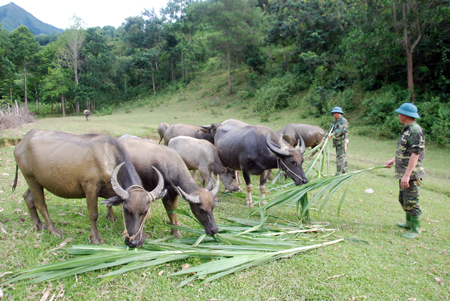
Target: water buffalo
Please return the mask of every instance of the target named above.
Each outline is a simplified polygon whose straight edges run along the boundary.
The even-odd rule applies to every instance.
[[[164,134],[167,129],[170,126],[166,123],[163,122],[158,125],[158,132],[160,137],[159,144],[160,144],[164,137]]]
[[[176,150],[179,154],[190,171],[191,170],[199,170],[202,177],[202,186],[204,187],[209,180],[212,174],[216,175],[220,175],[220,178],[226,189],[231,192],[240,190],[239,186],[236,180],[234,171],[224,167],[219,157],[217,149],[214,145],[207,141],[202,139],[197,139],[185,136],[179,136],[170,140],[168,146]]]
[[[89,117],[91,113],[90,110],[87,109],[83,111],[84,116],[85,114],[86,120],[87,121],[89,121]]]
[[[199,125],[179,124],[173,124],[169,126],[164,135],[164,145],[168,145],[170,139],[180,136],[187,136],[192,137],[198,139],[203,139],[208,141],[214,144],[214,138],[215,130],[213,134],[211,129],[205,128]]]
[[[260,186],[261,198],[265,198],[265,186],[268,170],[275,168],[279,168],[285,171],[290,178],[298,185],[307,183],[307,179],[302,169],[303,157],[302,155],[305,150],[305,146],[303,141],[300,149],[294,148],[283,141],[282,137],[270,128],[262,125],[241,127],[232,125],[219,126],[215,138],[219,156],[225,166],[237,170],[242,170],[247,189],[246,207],[253,203],[251,194],[252,188],[250,175],[260,175]]]
[[[160,170],[164,178],[164,191],[162,199],[172,225],[178,225],[180,224],[176,213],[169,213],[177,208],[178,195],[180,194],[185,200],[189,202],[191,209],[197,219],[204,227],[206,233],[211,235],[218,232],[218,228],[215,223],[213,214],[213,210],[216,204],[214,200],[218,193],[220,181],[218,177],[216,187],[211,180],[206,189],[198,187],[178,153],[172,148],[154,143],[148,140],[128,135],[124,135],[118,139],[124,146],[131,160],[142,180],[145,189],[151,189],[156,186],[158,179],[156,174],[152,168],[153,166]],[[172,229],[172,235],[179,238],[181,235],[178,229]],[[105,200],[101,202],[109,206],[116,205],[114,201]]]
[[[123,147],[117,139],[106,135],[91,134],[79,135],[65,132],[38,130],[30,130],[15,148],[14,153],[17,164],[13,190],[17,187],[18,169],[20,169],[28,185],[27,189],[23,196],[27,205],[35,227],[40,230],[44,228],[36,209],[41,213],[49,232],[54,235],[62,235],[61,231],[54,226],[49,216],[44,196],[44,188],[56,195],[63,198],[86,198],[91,227],[90,232],[90,239],[93,244],[105,243],[98,231],[96,224],[98,216],[98,197],[110,198],[121,192],[125,214],[124,218],[127,236],[125,242],[128,246],[137,247],[143,245],[145,238],[142,234],[142,224],[151,203],[160,196],[163,186],[163,179],[158,171],[158,183],[151,192],[143,190],[141,180]],[[114,219],[114,215],[108,215],[109,219]]]
[[[305,146],[313,148],[322,142],[321,141],[325,134],[325,132],[321,127],[305,124],[292,123],[288,124],[276,132],[281,135],[290,145],[295,146],[298,144],[299,140],[297,133],[300,135],[305,143]]]

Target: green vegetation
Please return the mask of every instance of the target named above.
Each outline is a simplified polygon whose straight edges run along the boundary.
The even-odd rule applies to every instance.
[[[31,29],[21,25],[11,33],[0,29],[0,99],[4,108],[18,100],[26,104],[37,114],[55,113],[64,115],[77,114],[87,108],[94,114],[108,114],[113,106],[129,106],[131,101],[177,91],[181,99],[186,100],[184,93],[188,86],[196,85],[199,90],[206,85],[205,80],[220,73],[221,82],[202,97],[213,95],[222,101],[240,99],[240,103],[227,102],[227,106],[239,105],[243,109],[257,112],[261,121],[268,121],[278,110],[302,108],[302,117],[322,117],[337,105],[342,107],[351,122],[362,126],[360,134],[392,138],[397,119],[388,113],[404,102],[415,102],[424,120],[422,125],[427,135],[427,141],[443,145],[450,144],[450,62],[447,57],[450,41],[448,33],[450,26],[449,7],[445,1],[380,0],[376,2],[355,0],[272,0],[211,0],[198,2],[187,0],[170,0],[159,13],[147,9],[139,16],[129,17],[118,29],[111,26],[85,28],[81,19],[74,15],[72,25],[60,36],[36,37],[34,43]],[[214,104],[210,113],[217,115],[221,113]],[[231,98],[225,100],[221,97],[225,94]]]
[[[14,284],[14,289],[2,287],[3,293],[19,301],[27,297],[41,298],[46,291],[51,295],[80,300],[116,298],[122,299],[167,300],[167,296],[176,299],[267,300],[274,297],[283,300],[347,300],[351,299],[402,300],[413,298],[420,300],[445,300],[448,294],[450,279],[448,251],[450,232],[448,213],[450,197],[448,166],[450,156],[447,149],[430,145],[427,149],[425,166],[427,174],[422,186],[421,199],[424,215],[422,222],[424,230],[419,238],[410,241],[401,237],[405,230],[395,224],[404,220],[404,214],[397,200],[398,185],[391,169],[378,169],[361,175],[352,182],[337,216],[341,199],[346,189],[345,185],[329,200],[323,212],[318,212],[321,202],[317,202],[310,210],[311,223],[330,223],[327,227],[337,229],[335,236],[346,238],[344,242],[234,273],[209,283],[193,282],[181,288],[176,287],[189,276],[173,276],[181,270],[184,263],[194,266],[207,262],[196,257],[179,263],[169,263],[130,272],[122,276],[112,278],[101,284],[103,278],[97,277],[117,269],[95,271],[56,281],[23,286]],[[230,97],[227,93],[215,94],[226,72],[196,81],[183,90],[184,97],[176,90],[172,93],[129,102],[128,106],[113,111],[113,115],[93,116],[88,123],[83,116],[70,116],[63,118],[41,118],[21,128],[0,133],[4,139],[18,139],[31,128],[56,129],[79,133],[98,132],[118,136],[127,133],[158,140],[157,126],[160,122],[177,123],[206,124],[232,118],[240,119],[253,124],[259,124],[259,116],[251,110],[240,109],[243,103]],[[1,147],[0,154],[2,168],[0,192],[0,222],[7,233],[1,232],[0,251],[4,259],[0,265],[1,282],[10,278],[12,271],[72,258],[64,248],[89,244],[89,224],[85,200],[66,200],[47,194],[50,215],[56,226],[64,231],[63,239],[33,229],[22,194],[27,187],[23,177],[19,176],[19,184],[15,193],[9,194],[16,169],[11,147]],[[349,156],[350,171],[379,166],[392,157],[396,147],[396,140],[356,135],[362,129],[354,125],[351,129]],[[223,193],[222,186],[214,213],[218,224],[226,224],[229,217],[246,218],[254,209],[244,207],[245,200],[236,195]],[[121,210],[116,210],[117,222],[110,222],[105,218],[106,208],[100,205],[99,230],[108,245],[123,246]],[[171,231],[165,223],[168,219],[161,201],[152,204],[152,215],[146,222],[145,231],[155,239],[164,239]],[[286,123],[295,122],[319,124],[322,119],[300,119],[301,109],[275,111],[266,124],[277,130]],[[289,222],[298,222],[297,210],[277,211],[277,215]],[[185,226],[196,227],[196,223],[188,218],[180,216]],[[188,203],[180,199],[179,208],[190,213]],[[334,156],[331,156],[330,173],[334,173]],[[332,116],[323,119],[328,126],[332,121]],[[365,193],[371,187],[375,193]],[[310,193],[309,200],[313,199],[315,193]],[[258,200],[258,190],[253,199]],[[184,237],[189,237],[189,233],[183,232]]]

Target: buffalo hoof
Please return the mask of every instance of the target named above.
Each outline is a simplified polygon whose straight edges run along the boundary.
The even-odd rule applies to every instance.
[[[261,202],[262,207],[263,206],[267,204],[267,201],[265,200]]]
[[[42,230],[47,228],[47,226],[43,223],[40,221],[36,224],[34,224],[34,227],[38,230]]]
[[[99,245],[105,243],[104,239],[100,236],[98,237],[91,237],[90,239],[92,244]]]
[[[48,228],[48,232],[53,235],[56,236],[62,237],[63,235],[62,231],[53,226],[52,226]]]
[[[177,229],[172,229],[171,233],[174,237],[178,239],[182,237],[181,232]]]
[[[249,207],[253,208],[254,206],[252,202],[246,202],[245,206],[248,207]]]

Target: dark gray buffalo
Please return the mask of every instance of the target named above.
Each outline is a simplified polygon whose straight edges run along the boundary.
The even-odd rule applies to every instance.
[[[191,170],[199,170],[202,177],[202,186],[204,187],[212,175],[220,175],[220,179],[224,185],[226,190],[233,192],[241,189],[236,181],[236,179],[234,171],[224,167],[219,157],[217,149],[214,145],[207,141],[202,139],[197,139],[185,136],[179,136],[170,140],[168,146],[176,150],[179,154],[190,171]]]
[[[297,133],[300,135],[305,143],[305,146],[313,148],[322,142],[321,141],[325,134],[325,132],[321,127],[305,124],[292,123],[288,124],[278,131],[276,132],[279,134],[291,145],[295,147],[298,144],[299,140]]]
[[[98,231],[96,224],[98,217],[98,197],[110,198],[120,194],[125,214],[124,218],[127,236],[125,242],[128,246],[137,247],[142,245],[145,239],[142,228],[143,223],[151,202],[160,197],[163,186],[163,179],[159,172],[153,171],[159,175],[154,188],[151,192],[143,189],[141,180],[123,147],[117,139],[110,136],[93,134],[79,135],[64,132],[37,130],[30,130],[15,148],[14,153],[17,164],[13,190],[17,187],[18,169],[20,169],[29,187],[23,195],[35,227],[41,231],[44,227],[38,215],[37,210],[41,213],[49,232],[54,235],[62,235],[61,231],[55,227],[49,216],[44,196],[44,188],[56,195],[63,198],[86,198],[89,216],[91,224],[90,239],[93,244],[105,243]],[[108,218],[115,219],[113,215],[108,214]]]
[[[268,170],[275,168],[279,168],[285,171],[290,178],[294,181],[296,185],[301,185],[308,182],[302,168],[303,158],[302,154],[306,150],[303,141],[300,149],[294,148],[283,141],[280,135],[268,127],[259,125],[241,127],[230,124],[219,127],[215,136],[217,149],[221,160],[225,166],[237,170],[242,170],[247,189],[246,207],[253,203],[251,195],[252,187],[250,175],[260,175],[260,186],[261,198],[265,198],[265,186]]]
[[[218,232],[218,228],[215,223],[213,212],[215,205],[214,199],[218,193],[220,182],[218,178],[215,188],[211,180],[206,189],[198,187],[178,153],[172,148],[154,143],[148,140],[128,135],[124,135],[118,139],[124,146],[131,160],[142,180],[144,188],[149,190],[156,186],[158,181],[158,177],[152,167],[153,166],[160,170],[164,178],[164,191],[162,199],[172,225],[179,225],[180,223],[176,213],[168,213],[177,208],[178,195],[180,194],[185,200],[189,202],[191,209],[197,219],[204,227],[206,233],[212,235]],[[116,205],[114,200],[106,200],[101,203],[111,206]],[[176,237],[181,237],[180,233],[178,229],[172,229],[172,234]]]
[[[170,139],[180,136],[187,136],[192,137],[198,139],[203,139],[208,141],[214,144],[214,139],[215,129],[213,133],[212,130],[208,128],[203,127],[199,125],[179,124],[173,124],[169,126],[164,135],[164,145],[168,145]]]
[[[159,144],[160,144],[164,137],[165,131],[168,129],[169,125],[169,124],[163,122],[158,125],[158,133],[160,137]]]

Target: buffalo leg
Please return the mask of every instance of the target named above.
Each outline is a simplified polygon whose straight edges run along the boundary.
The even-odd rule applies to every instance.
[[[272,171],[270,170],[265,170],[260,176],[260,197],[261,199],[265,198],[265,191],[266,193],[265,182],[266,184],[268,174]],[[267,202],[268,201],[265,201],[261,202],[261,205],[265,205]]]
[[[84,189],[85,192],[87,205],[88,209],[88,213],[91,225],[90,234],[90,239],[92,244],[101,244],[105,242],[104,240],[99,233],[98,229],[96,224],[98,219],[98,198],[96,194],[96,190],[94,189]]]
[[[108,207],[107,215],[107,219],[114,222],[118,220],[117,219],[114,214],[112,206],[108,206],[107,209]]]
[[[172,211],[176,209],[177,209],[177,204],[178,196],[176,196],[173,201],[165,197],[163,199],[163,203],[167,213],[170,220],[171,225],[181,225],[181,224],[176,213],[169,213]],[[171,233],[171,234],[177,238],[181,238],[181,234],[178,229],[172,228]]]
[[[249,173],[243,170],[243,175],[246,185],[247,189],[246,204],[245,204],[247,207],[252,206],[253,202],[251,193],[252,191],[252,187],[251,178]]]
[[[32,194],[31,193],[30,189],[27,189],[23,196],[29,210],[30,215],[34,225],[36,229],[41,230],[45,227],[45,224],[41,222],[34,203],[34,199]]]
[[[54,226],[49,216],[48,209],[46,205],[44,194],[43,187],[39,184],[32,178],[29,182],[26,178],[28,184],[30,193],[31,193],[31,198],[28,194],[25,200],[30,211],[30,215],[32,216],[34,224],[37,229],[42,229],[39,219],[37,215],[36,208],[38,209],[42,216],[48,229],[49,233],[53,235],[62,236],[62,232]],[[33,214],[35,215],[33,218]]]

